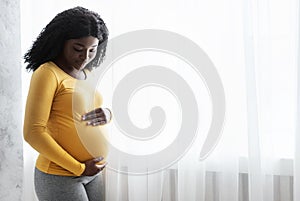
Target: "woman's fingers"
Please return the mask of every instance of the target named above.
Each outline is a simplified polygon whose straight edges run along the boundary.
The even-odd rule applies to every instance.
[[[85,176],[90,176],[94,175],[98,173],[104,169],[107,163],[101,164],[101,165],[96,163],[98,163],[104,159],[103,157],[97,157],[99,158],[90,159],[92,160],[85,161],[85,169],[83,173],[81,174]]]
[[[102,108],[96,108],[96,109],[89,112],[83,115],[82,116],[82,120],[90,120],[98,117],[105,116]]]
[[[107,108],[98,108],[96,109],[91,111],[81,116],[83,121],[87,121],[87,125],[90,125],[95,126],[107,124],[111,119],[112,118],[112,114],[110,110]]]
[[[95,163],[97,163],[103,160],[104,158],[101,156],[93,159],[91,160]]]
[[[102,170],[106,167],[107,163],[106,161],[104,164],[98,164],[100,165],[96,164],[97,168],[101,169]]]
[[[87,125],[91,125],[94,126],[106,124],[107,122],[105,117],[100,117],[102,118],[96,118],[87,122]]]

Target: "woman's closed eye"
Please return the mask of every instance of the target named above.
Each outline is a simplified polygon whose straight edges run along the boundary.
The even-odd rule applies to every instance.
[[[77,52],[82,52],[83,50],[84,49],[74,48],[76,47],[72,48]]]
[[[76,47],[72,48],[77,52],[82,52],[83,50],[84,49],[74,48]],[[97,49],[95,48],[91,49],[90,48],[89,52],[96,52]]]

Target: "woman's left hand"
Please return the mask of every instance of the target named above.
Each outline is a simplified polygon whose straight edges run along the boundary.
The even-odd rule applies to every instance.
[[[89,112],[81,116],[83,121],[87,121],[87,125],[97,126],[100,125],[104,125],[110,122],[112,115],[111,111],[107,108],[96,108],[96,109]]]

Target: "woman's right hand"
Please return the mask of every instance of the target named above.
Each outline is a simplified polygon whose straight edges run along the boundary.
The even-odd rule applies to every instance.
[[[93,158],[95,159],[88,160],[84,162],[85,164],[85,169],[83,173],[82,172],[82,176],[92,176],[98,173],[104,169],[107,163],[105,163],[100,165],[96,164],[98,163],[104,159],[103,157],[99,157],[97,158]]]

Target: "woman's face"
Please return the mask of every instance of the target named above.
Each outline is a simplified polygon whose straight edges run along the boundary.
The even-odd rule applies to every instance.
[[[64,61],[64,65],[66,65],[66,67],[71,68],[71,67],[78,70],[82,70],[87,64],[95,58],[97,52],[97,48],[99,40],[96,38],[92,36],[82,37],[84,38],[74,39],[70,39],[65,42],[63,51],[61,55],[61,59]]]

